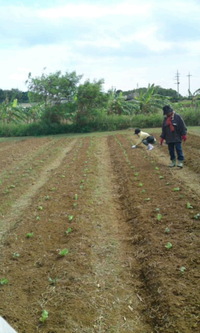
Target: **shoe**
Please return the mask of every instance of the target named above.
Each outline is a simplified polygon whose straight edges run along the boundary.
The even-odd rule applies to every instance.
[[[174,160],[170,162],[172,163],[169,164],[169,167],[175,167],[176,165],[176,161]]]
[[[148,147],[147,150],[151,150],[154,149],[153,145],[149,144],[148,143]]]
[[[182,161],[178,161],[177,167],[182,168],[183,168],[183,162]]]

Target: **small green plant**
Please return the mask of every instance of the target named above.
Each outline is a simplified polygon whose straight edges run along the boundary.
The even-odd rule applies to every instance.
[[[193,209],[193,207],[188,201],[186,205],[187,209]]]
[[[197,214],[193,216],[195,217],[192,217],[196,220],[199,220],[200,218],[200,213]]]
[[[32,233],[28,233],[26,234],[26,238],[32,238],[34,235],[33,231]]]
[[[143,199],[146,201],[150,201],[151,199],[149,197],[147,198]]]
[[[74,197],[75,200],[78,200],[78,194],[75,194]]]
[[[58,278],[53,279],[50,277],[49,276],[48,280],[51,285],[55,285],[57,283],[58,279]]]
[[[180,271],[183,275],[184,271],[185,273],[186,267],[182,266],[181,268],[180,266]]]
[[[135,172],[134,175],[135,176],[137,177],[139,174],[139,172]]]
[[[164,179],[164,176],[159,176],[159,179]]]
[[[71,221],[73,220],[74,216],[72,215],[68,215],[68,220]]]
[[[50,191],[56,191],[56,187],[52,187],[51,189],[50,187]]]
[[[8,186],[8,188],[15,188],[17,186],[13,185],[9,185],[11,186]]]
[[[12,256],[15,260],[16,259],[20,257],[20,254],[18,253],[13,253]]]
[[[39,317],[39,321],[43,323],[47,321],[46,320],[48,319],[49,314],[47,310],[43,310],[40,319]]]
[[[43,206],[38,206],[37,209],[41,211],[42,209],[43,211]]]
[[[140,192],[145,193],[147,191],[144,189]]]
[[[159,170],[159,166],[158,168],[156,165],[155,170]]]
[[[59,255],[62,257],[67,255],[69,252],[69,250],[65,248],[66,249],[63,249],[59,251]]]
[[[40,216],[36,216],[36,221],[39,221],[40,220]]]
[[[175,187],[174,189],[173,187],[173,191],[176,191],[174,192],[179,191],[180,191],[180,188],[179,187]]]
[[[9,281],[7,280],[9,279],[3,278],[1,279],[0,280],[0,285],[4,285],[8,284]]]
[[[65,234],[68,234],[72,232],[72,228],[69,227],[65,232]]]
[[[170,233],[170,228],[166,227],[165,229],[165,233],[168,233],[166,234]]]
[[[166,242],[168,243],[164,246],[168,249],[171,249],[172,248],[172,244],[170,242]]]
[[[161,211],[159,210],[161,209],[157,207],[155,210],[157,212]]]
[[[162,214],[158,213],[157,216],[157,220],[160,221],[161,221],[161,220],[163,216]]]
[[[143,185],[143,183],[139,183],[139,187],[142,187]]]
[[[44,198],[46,199],[44,200],[49,200],[50,198],[49,194],[48,196],[47,194]]]

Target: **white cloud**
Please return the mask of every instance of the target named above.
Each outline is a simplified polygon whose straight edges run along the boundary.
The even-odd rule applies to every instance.
[[[139,15],[148,16],[151,8],[151,4],[147,2],[143,3],[143,5],[140,1],[133,3],[133,1],[123,1],[125,2],[109,4],[109,2],[105,5],[99,5],[94,3],[90,4],[70,4],[59,7],[39,10],[38,15],[42,17],[54,19],[67,18],[85,18],[83,19],[91,18],[93,19],[108,16],[137,16]]]
[[[199,65],[200,47],[200,3],[196,0],[159,0],[111,0],[103,1],[81,0],[43,1],[31,0],[27,6],[27,1],[19,0],[17,7],[15,0],[10,0],[8,5],[0,5],[0,59],[1,65],[0,88],[5,89],[13,88],[26,89],[24,84],[30,71],[33,76],[41,75],[45,66],[48,72],[61,71],[75,71],[90,80],[104,78],[106,88],[114,87],[127,90],[140,86],[147,86],[150,82],[166,87],[176,88],[174,79],[177,69],[181,74],[180,93],[187,94],[187,73],[192,72],[191,86],[194,91],[199,88],[200,69]]]

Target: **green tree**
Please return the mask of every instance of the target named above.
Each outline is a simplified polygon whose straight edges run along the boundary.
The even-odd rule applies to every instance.
[[[72,109],[72,104],[74,104],[77,91],[77,86],[82,76],[75,73],[77,72],[66,73],[62,76],[61,71],[57,71],[56,73],[52,73],[48,75],[44,73],[40,77],[32,78],[31,73],[29,73],[28,79],[26,82],[28,86],[29,92],[29,98],[31,102],[44,103],[45,107],[45,110],[42,116],[42,119],[48,122],[58,123],[62,121],[63,118],[67,117],[67,112],[72,112],[73,108]],[[63,102],[66,105],[63,108]]]
[[[138,94],[136,94],[131,102],[132,103],[135,110],[135,114],[149,114],[154,113],[161,109],[169,100],[166,96],[160,96],[162,95],[156,93],[154,84],[151,85],[148,85],[148,87],[149,88],[140,90]]]
[[[86,124],[89,121],[93,118],[94,118],[98,111],[106,105],[107,100],[107,96],[103,91],[102,84],[103,86],[104,80],[102,79],[98,81],[89,82],[91,81],[87,80],[83,83],[84,84],[79,85],[77,94],[76,99],[77,107],[76,122],[80,125]]]
[[[54,73],[48,74],[43,73],[40,77],[33,78],[30,72],[26,82],[27,86],[28,84],[29,96],[33,102],[44,101],[45,105],[50,104],[60,104],[64,100],[68,101],[72,101],[77,91],[77,86],[82,76],[75,73],[77,72],[66,73],[62,75],[60,70]]]
[[[124,96],[122,91],[121,91],[112,89],[108,91],[108,97],[107,110],[107,114],[109,115],[113,114],[122,115],[122,114],[129,115],[133,113],[133,108],[131,104],[127,102],[125,96]]]
[[[26,118],[26,114],[24,113],[22,108],[18,106],[18,103],[16,98],[12,103],[8,101],[4,101],[1,105],[0,103],[0,120],[5,123],[9,123],[13,122],[17,123],[25,120]]]

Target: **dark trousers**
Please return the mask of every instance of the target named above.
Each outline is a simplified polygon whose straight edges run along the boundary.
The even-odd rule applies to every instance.
[[[155,138],[151,135],[152,136],[148,136],[146,139],[142,140],[142,143],[146,145],[148,145],[150,142],[150,144],[154,144],[155,142]]]
[[[184,159],[183,151],[182,150],[182,146],[181,142],[176,142],[178,143],[168,143],[168,148],[170,156],[171,161],[172,160],[176,160],[176,153],[179,161],[183,161]]]

